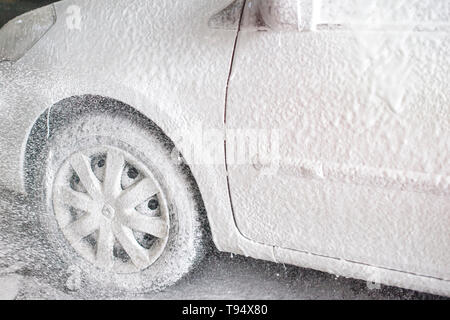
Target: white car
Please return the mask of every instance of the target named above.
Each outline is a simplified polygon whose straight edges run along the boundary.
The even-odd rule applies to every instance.
[[[446,0],[399,1],[395,0],[235,0],[177,0],[155,1],[67,0],[32,11],[9,22],[0,31],[0,186],[28,194],[36,205],[30,213],[38,212],[36,226],[44,230],[57,256],[49,255],[49,268],[79,269],[86,285],[123,288],[135,291],[161,289],[174,283],[190,270],[202,254],[202,244],[210,233],[218,250],[310,268],[348,277],[450,296],[450,2]]]

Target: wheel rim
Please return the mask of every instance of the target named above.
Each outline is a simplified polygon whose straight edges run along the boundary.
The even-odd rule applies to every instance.
[[[147,268],[157,260],[163,252],[168,239],[170,223],[167,204],[162,189],[152,173],[143,163],[127,152],[112,146],[102,146],[75,153],[68,157],[57,173],[53,187],[52,202],[57,222],[63,234],[73,248],[85,259],[102,269],[119,273],[132,273],[141,271]]]

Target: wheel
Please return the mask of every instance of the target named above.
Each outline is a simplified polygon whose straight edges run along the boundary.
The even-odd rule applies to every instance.
[[[67,268],[69,275],[76,270],[81,274],[79,281],[72,281],[66,286],[87,287],[117,288],[138,292],[162,289],[174,283],[187,273],[201,256],[204,233],[203,226],[203,217],[195,199],[196,194],[183,163],[172,160],[170,149],[156,128],[147,128],[123,117],[104,114],[91,114],[74,121],[69,125],[58,130],[49,138],[46,154],[46,164],[35,179],[38,198],[45,210],[39,217],[39,221],[52,247],[62,261],[58,269]]]

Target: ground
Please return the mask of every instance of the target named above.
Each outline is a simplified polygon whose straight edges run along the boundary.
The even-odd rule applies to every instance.
[[[36,210],[26,197],[0,189],[0,299],[99,299],[103,298],[136,299],[446,299],[441,297],[393,287],[381,286],[363,281],[339,277],[314,270],[279,264],[219,252],[211,247],[203,262],[190,274],[175,285],[161,292],[135,295],[125,293],[113,295],[97,292],[72,291],[60,283],[67,283],[67,274],[45,274],[42,264],[49,263],[46,259],[48,249],[42,234],[33,222],[33,216]]]

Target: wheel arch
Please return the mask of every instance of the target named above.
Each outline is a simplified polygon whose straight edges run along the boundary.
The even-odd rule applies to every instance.
[[[115,99],[98,95],[84,94],[86,95],[73,96],[62,99],[46,109],[39,115],[32,126],[27,138],[25,145],[25,152],[23,162],[23,184],[27,193],[32,192],[34,170],[36,161],[45,160],[40,158],[39,154],[46,154],[41,150],[47,148],[48,139],[66,125],[82,116],[89,114],[97,114],[101,113],[115,116],[126,117],[134,122],[143,128],[149,129],[158,133],[166,148],[174,149],[175,147],[172,141],[158,125],[136,109],[125,103]]]
[[[39,170],[42,166],[36,164],[46,163],[45,155],[48,154],[48,139],[66,125],[82,116],[89,114],[108,114],[115,117],[124,117],[130,120],[138,126],[147,130],[154,132],[167,150],[171,152],[175,151],[180,154],[174,143],[160,127],[156,123],[139,111],[131,106],[116,99],[97,95],[85,94],[87,95],[73,96],[60,100],[42,112],[32,126],[25,145],[25,153],[23,161],[23,182],[25,190],[28,194],[32,194],[34,185],[35,170]],[[194,191],[195,203],[202,216],[206,216],[206,211],[205,207],[199,186],[188,164],[183,164],[183,174],[185,174],[190,184],[190,188]],[[207,233],[210,234],[209,223],[204,223]]]

